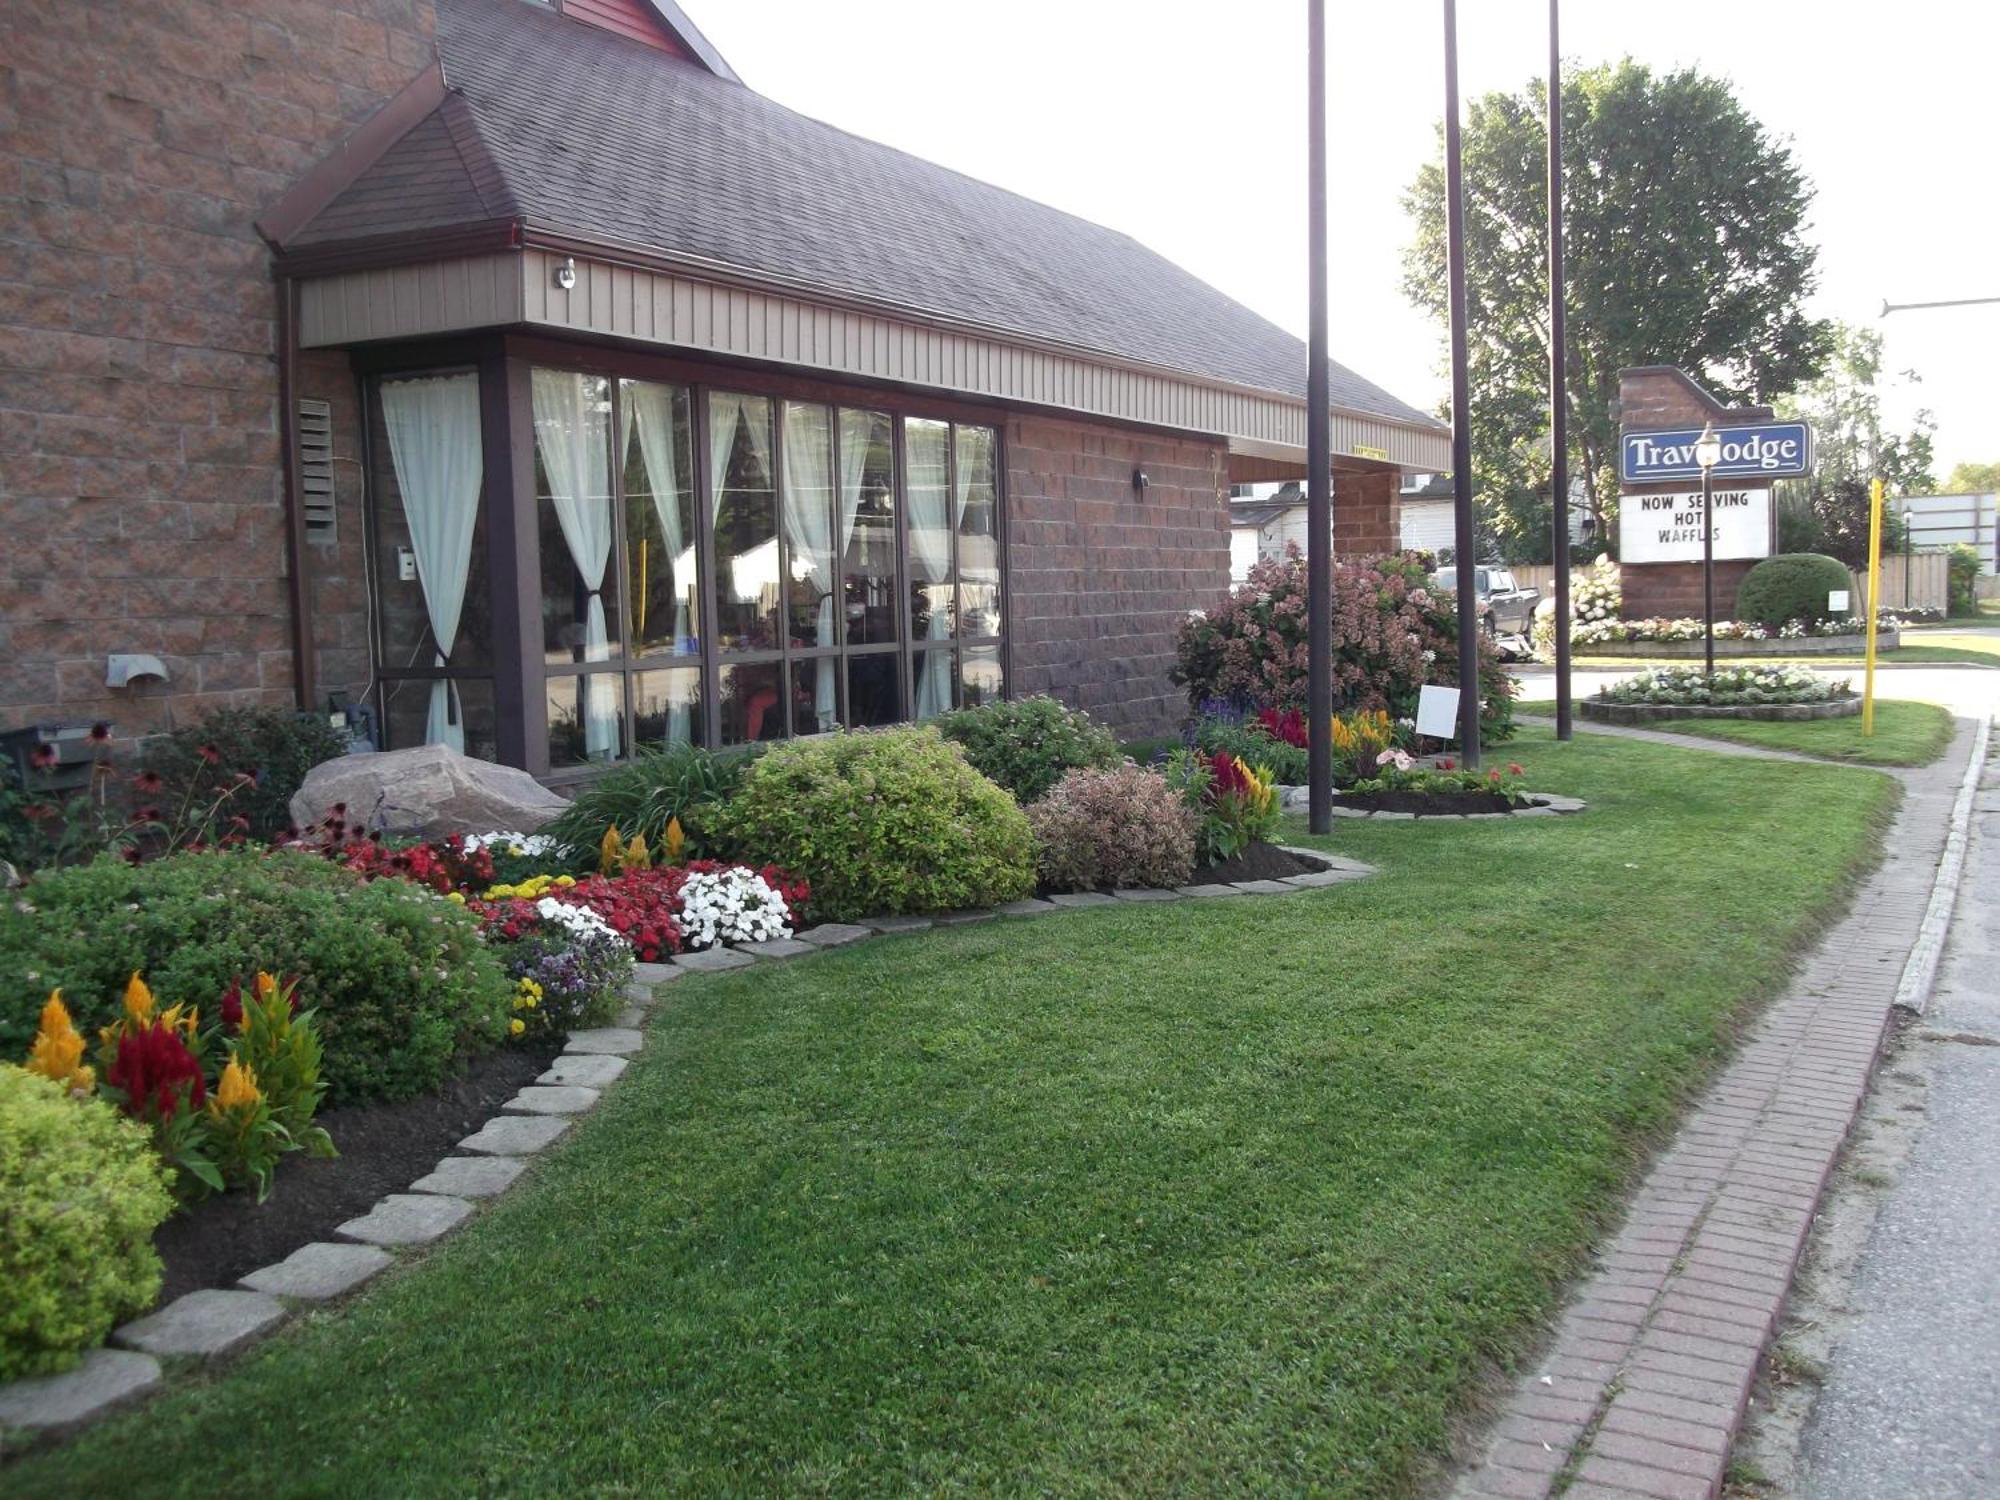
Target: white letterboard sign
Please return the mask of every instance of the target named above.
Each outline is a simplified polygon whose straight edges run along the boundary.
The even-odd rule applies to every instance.
[[[1702,494],[1696,491],[1621,495],[1619,518],[1619,560],[1624,564],[1701,561],[1703,557]],[[1716,560],[1760,559],[1770,555],[1771,523],[1771,492],[1768,487],[1728,488],[1717,486],[1713,492],[1714,556]]]

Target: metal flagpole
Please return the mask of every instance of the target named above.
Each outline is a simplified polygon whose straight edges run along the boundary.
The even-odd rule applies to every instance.
[[[1312,833],[1330,833],[1332,814],[1331,759],[1331,490],[1330,415],[1328,377],[1327,318],[1324,0],[1308,0],[1309,260],[1309,360],[1307,409],[1309,766],[1309,826]]]
[[[1478,632],[1470,447],[1462,175],[1455,0],[1443,0],[1446,105],[1445,109],[1447,244],[1452,383],[1452,428],[1455,516],[1455,557],[1459,659],[1461,754],[1464,766],[1476,770],[1480,759],[1480,710]]]
[[[1567,444],[1565,290],[1563,228],[1562,108],[1559,0],[1549,0],[1548,144],[1547,157],[1551,428],[1553,512],[1554,616],[1557,740],[1572,738],[1570,607],[1569,469]]]

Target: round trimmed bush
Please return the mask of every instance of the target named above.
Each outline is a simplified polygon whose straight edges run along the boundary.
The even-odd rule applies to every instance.
[[[185,1003],[211,1013],[230,984],[263,971],[300,978],[300,1002],[317,1010],[330,1103],[405,1098],[438,1087],[461,1056],[505,1037],[513,987],[469,913],[420,886],[394,878],[365,883],[343,868],[307,852],[249,848],[176,855],[135,867],[113,858],[42,874],[0,910],[0,1056],[24,1056],[49,989],[60,986],[83,1034],[116,1018],[128,975],[141,971],[162,1005]]]
[[[57,1372],[74,1364],[79,1353],[100,1344],[115,1324],[151,1305],[159,1289],[160,1263],[152,1245],[152,1233],[174,1206],[148,1132],[101,1100],[70,1098],[59,1084],[10,1064],[0,1067],[0,1244],[0,1380]]]
[[[1038,874],[1047,887],[1061,892],[1126,887],[1177,887],[1191,879],[1201,814],[1157,772],[1128,764],[1111,770],[1080,769],[1069,772],[1043,798],[1027,807],[1027,817],[1036,837]]]
[[[1024,805],[1041,797],[1069,770],[1086,767],[1110,768],[1121,761],[1119,746],[1110,731],[1082,711],[1071,710],[1050,696],[1039,695],[1016,700],[1005,700],[947,713],[932,721],[941,735],[962,745],[972,766],[1015,796]]]
[[[1846,566],[1838,558],[1812,553],[1777,554],[1754,565],[1741,583],[1737,603],[1737,617],[1776,630],[1792,619],[1810,625],[1831,617],[1827,599],[1831,592],[1851,590],[1853,580]]]
[[[811,914],[820,921],[842,921],[868,914],[938,912],[1010,901],[1028,895],[1034,884],[1034,843],[1027,819],[1011,796],[971,766],[959,746],[926,726],[848,732],[780,744],[758,760],[719,819],[725,837],[738,857],[754,863],[771,863],[811,883]]]

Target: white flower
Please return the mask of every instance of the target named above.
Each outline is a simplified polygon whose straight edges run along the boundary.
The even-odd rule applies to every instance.
[[[681,888],[678,920],[689,948],[705,948],[728,942],[760,942],[792,936],[791,914],[783,896],[754,871],[739,865],[715,872],[698,872],[687,877]]]
[[[556,852],[556,841],[549,836],[541,834],[526,834],[509,831],[495,831],[482,834],[466,835],[463,842],[465,853],[472,854],[484,849],[498,849],[515,856],[526,857],[542,857]]]

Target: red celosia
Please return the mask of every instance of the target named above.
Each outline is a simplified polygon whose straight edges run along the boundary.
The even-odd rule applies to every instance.
[[[1231,796],[1248,794],[1252,789],[1248,770],[1237,757],[1225,752],[1210,756],[1208,762],[1211,775],[1207,798],[1212,802],[1219,802]]]
[[[242,1003],[243,981],[233,979],[229,986],[223,991],[219,1001],[219,1014],[226,1030],[233,1033],[241,1028],[243,1010]],[[300,979],[299,975],[288,975],[282,982],[289,994],[289,1005],[291,1013],[296,1015],[300,1007],[299,993]]]
[[[105,1083],[124,1092],[127,1113],[170,1120],[183,1104],[199,1108],[206,1100],[205,1084],[199,1062],[186,1044],[178,1029],[156,1020],[143,1027],[127,1025],[118,1038],[115,1056],[105,1075]]]
[[[1302,713],[1294,708],[1283,709],[1267,708],[1258,713],[1260,726],[1273,738],[1294,747],[1306,748],[1308,740],[1307,727]]]

